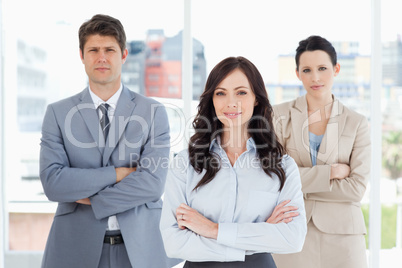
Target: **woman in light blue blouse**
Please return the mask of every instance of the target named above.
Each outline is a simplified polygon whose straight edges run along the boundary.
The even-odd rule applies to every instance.
[[[195,134],[191,137],[188,150],[180,152],[173,161],[168,174],[160,227],[166,251],[169,256],[186,260],[184,267],[191,268],[196,267],[269,267],[276,267],[270,253],[292,253],[301,251],[306,233],[306,223],[304,205],[298,168],[293,159],[285,154],[273,130],[272,119],[272,111],[261,75],[255,66],[244,57],[229,57],[220,62],[210,73],[198,107],[198,113],[193,123]]]

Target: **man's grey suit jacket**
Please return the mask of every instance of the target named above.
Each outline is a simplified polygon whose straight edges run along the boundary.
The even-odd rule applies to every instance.
[[[156,101],[137,94],[124,87],[117,104],[107,141],[105,142],[96,111],[88,88],[76,95],[49,105],[43,120],[40,157],[40,176],[45,193],[49,200],[58,202],[58,206],[48,239],[41,267],[58,268],[96,268],[100,259],[107,222],[109,216],[116,215],[118,220],[132,266],[141,268],[152,267],[171,267],[180,261],[167,258],[163,245],[159,229],[159,225],[162,202],[161,197],[163,193],[168,164],[170,142],[168,118],[164,106]],[[120,182],[116,183],[115,167],[130,167],[135,165],[138,169]],[[74,201],[90,197],[91,205],[78,204]]]

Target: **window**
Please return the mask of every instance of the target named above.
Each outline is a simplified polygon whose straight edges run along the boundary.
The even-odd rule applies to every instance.
[[[1,171],[3,206],[6,212],[0,219],[4,218],[5,247],[1,254],[5,253],[7,267],[27,267],[27,263],[34,257],[30,267],[37,267],[43,249],[56,205],[46,200],[38,176],[38,164],[40,127],[47,104],[75,94],[86,87],[88,82],[78,54],[78,26],[96,13],[110,14],[120,19],[125,27],[130,54],[123,68],[122,80],[124,84],[134,91],[157,99],[166,105],[171,126],[173,151],[177,152],[184,148],[183,133],[185,128],[191,128],[191,122],[183,121],[183,106],[191,105],[191,117],[196,113],[197,100],[204,87],[206,78],[212,67],[225,57],[242,55],[250,59],[261,70],[272,104],[293,99],[304,94],[304,89],[295,75],[294,53],[299,41],[313,34],[322,35],[335,44],[341,65],[341,72],[333,89],[334,94],[345,104],[370,118],[372,52],[371,39],[371,10],[370,2],[363,0],[350,1],[344,0],[337,1],[329,10],[326,2],[318,0],[294,1],[266,1],[158,0],[149,2],[136,0],[131,4],[136,8],[120,8],[128,3],[122,0],[114,1],[112,5],[106,0],[94,1],[0,0],[0,47],[0,75],[2,118],[0,132],[4,133],[0,146]],[[383,74],[381,94],[383,126],[371,124],[371,128],[381,128],[383,136],[383,167],[381,178],[382,227],[381,266],[392,268],[401,262],[402,244],[402,223],[396,222],[396,218],[402,218],[401,194],[402,190],[401,174],[393,170],[398,165],[391,162],[397,155],[386,154],[393,150],[400,153],[398,138],[402,130],[402,63],[401,18],[393,0],[382,0],[382,60]],[[190,104],[179,100],[182,96],[182,35],[184,16],[183,1],[191,1],[191,24],[193,47],[192,89],[194,101]],[[362,204],[366,216],[372,203],[369,193],[378,189],[368,189]],[[328,16],[329,12],[343,18],[338,20]],[[31,229],[24,229],[28,222]],[[7,111],[6,117],[2,112]]]
[[[390,254],[390,260],[381,263],[386,267],[392,265],[392,262],[400,262],[401,258],[394,255],[402,252],[402,171],[401,166],[402,160],[401,149],[400,145],[402,140],[402,101],[402,80],[400,74],[402,70],[401,60],[402,58],[402,50],[401,31],[397,24],[401,23],[401,19],[397,12],[393,1],[387,0],[383,0],[381,5],[382,15],[382,86],[383,91],[381,97],[382,107],[382,153],[381,194],[382,228],[381,248]]]
[[[1,208],[2,231],[5,248],[1,247],[0,268],[6,263],[7,267],[39,267],[47,237],[56,207],[55,203],[49,202],[44,194],[39,178],[38,167],[42,119],[48,104],[78,93],[86,87],[88,83],[84,68],[79,57],[78,42],[78,27],[96,13],[109,14],[119,19],[125,27],[127,38],[127,46],[130,52],[127,62],[123,67],[122,82],[134,91],[145,94],[146,78],[146,60],[151,59],[151,67],[156,66],[160,63],[163,47],[150,47],[148,42],[159,42],[177,35],[183,28],[183,0],[168,1],[158,0],[147,3],[135,0],[135,8],[120,8],[127,5],[126,1],[119,0],[112,5],[106,0],[85,2],[74,0],[67,2],[56,2],[48,0],[41,0],[34,2],[26,0],[0,0],[0,61],[1,111],[7,110],[7,117],[2,115],[0,130],[8,129],[1,134],[1,156],[8,156],[0,159],[1,163],[1,196],[4,203],[0,202]],[[162,28],[165,36],[161,40],[154,36],[147,38],[147,32],[157,33]],[[150,88],[157,94],[162,85],[157,84]],[[156,73],[153,80],[160,81],[160,73]],[[6,214],[2,215],[5,207]]]
[[[148,77],[149,81],[158,81],[159,79],[159,75],[157,74],[149,74]]]
[[[179,80],[179,79],[178,75],[172,74],[174,75],[168,75],[168,81],[171,82],[175,82]]]

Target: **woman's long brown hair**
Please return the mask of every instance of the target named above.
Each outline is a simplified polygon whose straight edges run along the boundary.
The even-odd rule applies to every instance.
[[[230,57],[223,60],[214,67],[208,77],[204,91],[200,98],[197,115],[193,122],[195,133],[190,139],[189,146],[189,153],[190,163],[196,172],[200,174],[205,168],[206,172],[194,189],[194,190],[212,181],[221,167],[221,160],[218,155],[210,151],[210,144],[222,131],[222,124],[217,118],[213,104],[213,98],[214,92],[218,85],[231,73],[237,69],[241,70],[246,76],[256,97],[257,104],[254,108],[253,115],[248,124],[248,130],[249,134],[254,140],[257,149],[257,153],[261,166],[266,174],[270,176],[275,173],[280,181],[280,190],[282,189],[286,179],[286,175],[281,163],[284,153],[284,149],[278,140],[273,128],[272,117],[273,110],[268,97],[262,77],[255,65],[243,57]]]

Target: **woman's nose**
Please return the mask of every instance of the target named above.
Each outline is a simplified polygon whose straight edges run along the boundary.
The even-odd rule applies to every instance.
[[[237,98],[233,96],[229,96],[228,102],[227,103],[227,107],[230,108],[234,107],[234,108],[238,107],[238,102]]]
[[[312,75],[312,79],[314,82],[318,82],[320,79],[319,73],[317,72],[313,72]]]

